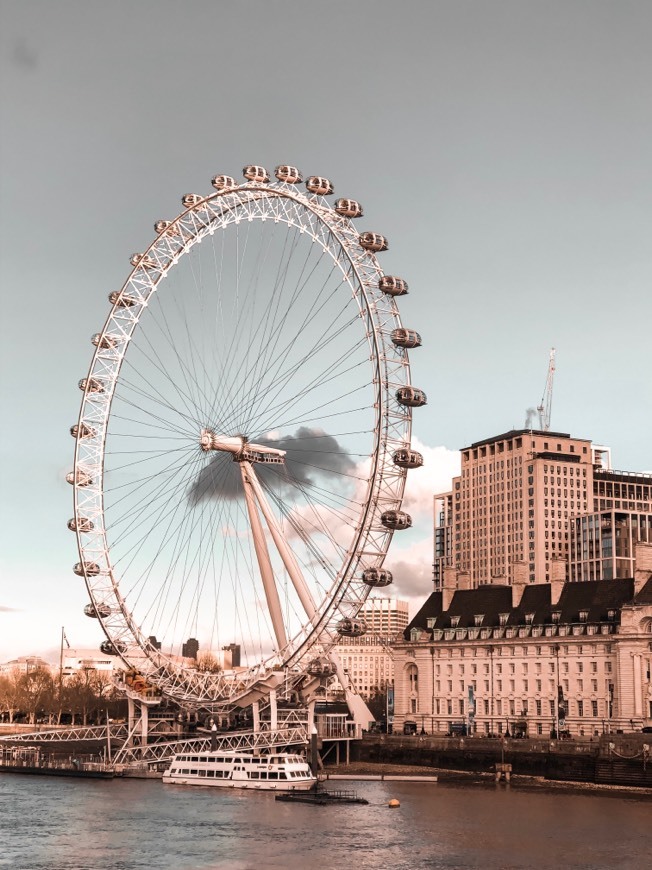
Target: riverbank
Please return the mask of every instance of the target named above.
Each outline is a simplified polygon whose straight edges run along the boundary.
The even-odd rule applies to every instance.
[[[329,765],[326,769],[329,775],[344,775],[365,777],[372,776],[390,776],[395,775],[408,776],[418,782],[419,778],[431,777],[436,776],[438,785],[462,785],[499,788],[511,787],[549,792],[572,793],[592,793],[606,795],[638,797],[652,802],[652,788],[613,784],[580,782],[569,780],[549,780],[544,777],[520,774],[513,775],[510,786],[495,783],[495,772],[465,770],[428,766],[354,761],[349,764]]]

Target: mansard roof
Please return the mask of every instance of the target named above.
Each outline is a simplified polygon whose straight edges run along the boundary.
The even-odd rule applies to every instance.
[[[634,604],[652,605],[652,578],[650,578],[643,587],[634,600]]]
[[[532,615],[531,622],[536,625],[553,623],[553,613],[560,614],[554,621],[559,624],[572,624],[580,621],[580,612],[586,611],[586,622],[591,623],[610,621],[619,621],[619,610],[625,604],[632,601],[634,593],[634,579],[616,579],[612,580],[565,583],[557,605],[551,605],[551,584],[532,584],[525,587],[518,607],[512,607],[512,586],[484,585],[475,589],[455,591],[449,609],[444,612],[442,608],[442,593],[438,591],[431,594],[404,632],[404,638],[409,641],[411,628],[418,628],[426,631],[430,628],[443,629],[453,626],[461,628],[480,626],[485,627],[495,627],[501,625],[501,614],[507,615],[504,625],[517,626],[526,624],[526,615]],[[637,596],[636,603],[652,603],[652,579]],[[609,616],[609,611],[615,611],[615,619]],[[475,622],[478,616],[482,616],[482,622]],[[646,596],[644,600],[639,600],[641,596]]]

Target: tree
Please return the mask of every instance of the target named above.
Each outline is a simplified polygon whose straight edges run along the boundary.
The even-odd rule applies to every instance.
[[[21,690],[20,680],[22,676],[19,669],[15,668],[7,674],[0,677],[0,710],[3,715],[7,714],[9,723],[13,723],[16,713],[20,710]]]
[[[38,667],[28,671],[19,678],[19,697],[21,709],[28,715],[30,724],[35,724],[38,713],[50,710],[54,702],[55,688],[51,672],[45,668]]]
[[[209,652],[198,654],[196,661],[196,669],[203,673],[219,673],[222,669],[220,662],[213,654]]]

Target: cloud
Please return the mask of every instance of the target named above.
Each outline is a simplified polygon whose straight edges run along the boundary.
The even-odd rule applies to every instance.
[[[349,455],[334,437],[321,430],[300,427],[296,433],[282,437],[270,437],[274,432],[251,441],[287,451],[284,466],[256,464],[256,474],[265,482],[281,488],[285,485],[311,486],[320,478],[350,474],[355,468],[355,464]],[[188,490],[188,498],[192,505],[214,498],[231,500],[243,497],[242,484],[238,467],[227,454],[216,453],[198,474]]]
[[[408,471],[405,493],[402,508],[412,516],[413,523],[411,531],[395,533],[385,563],[386,567],[391,570],[394,578],[392,593],[401,598],[422,600],[432,592],[432,568],[434,556],[434,495],[451,489],[453,477],[460,474],[460,453],[441,446],[430,447],[413,438],[412,447],[423,455],[424,465],[420,468]]]
[[[421,539],[402,550],[392,547],[385,564],[392,571],[394,582],[392,587],[392,594],[399,598],[416,599],[421,600],[433,591],[432,583],[433,539],[431,534],[428,539]]]
[[[427,521],[429,530],[432,528],[433,506],[433,495],[450,490],[452,478],[460,474],[460,451],[453,451],[443,446],[429,447],[423,444],[418,439],[412,438],[412,448],[423,455],[424,463],[422,467],[408,471],[403,502],[403,509],[412,515],[414,527]]]
[[[0,605],[0,612],[11,613],[21,612],[18,608],[14,608],[2,605]]]

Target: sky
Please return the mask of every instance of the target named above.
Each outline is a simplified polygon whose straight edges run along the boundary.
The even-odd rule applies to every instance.
[[[439,0],[295,2],[288,0],[98,2],[94,0],[0,0],[0,659],[55,651],[62,624],[72,645],[91,646],[100,641],[96,624],[82,615],[87,593],[71,569],[78,555],[66,522],[71,514],[71,491],[64,479],[72,464],[73,442],[68,432],[80,409],[78,384],[91,359],[90,335],[101,327],[107,312],[107,293],[121,286],[130,270],[128,257],[151,242],[153,221],[178,214],[183,192],[210,192],[210,177],[221,172],[238,177],[244,164],[291,164],[334,181],[336,194],[360,199],[365,209],[364,228],[383,233],[391,243],[382,268],[409,281],[410,293],[400,304],[403,322],[421,332],[425,343],[411,356],[413,382],[427,392],[429,405],[414,412],[415,446],[421,445],[427,463],[409,477],[406,505],[413,513],[416,531],[404,544],[396,537],[387,562],[397,577],[395,593],[415,603],[429,595],[432,554],[432,492],[445,489],[458,466],[459,447],[525,424],[526,412],[543,398],[550,347],[558,351],[550,428],[610,446],[615,468],[652,471],[649,345],[652,266],[652,52],[652,5],[646,0]]]

